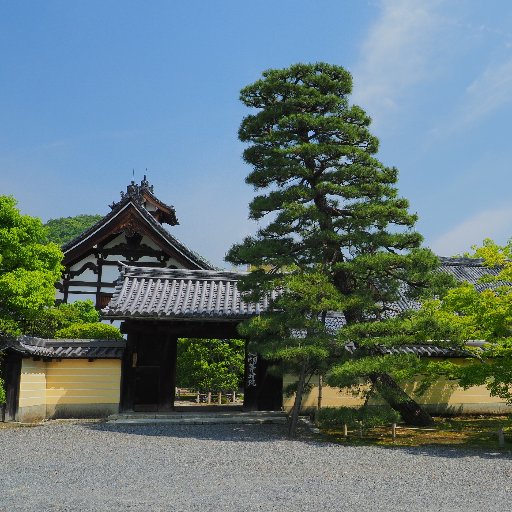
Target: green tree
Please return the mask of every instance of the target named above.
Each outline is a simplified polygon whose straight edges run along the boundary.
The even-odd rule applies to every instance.
[[[23,333],[29,335],[44,338],[53,338],[58,330],[69,327],[74,324],[91,323],[95,323],[99,322],[99,312],[95,309],[94,304],[90,299],[69,304],[61,304],[43,309],[29,321],[23,325]]]
[[[178,339],[177,366],[177,386],[194,389],[200,391],[231,391],[239,389],[244,370],[244,355],[245,341],[233,339],[228,340],[212,339],[185,339]]]
[[[411,311],[399,318],[393,319],[395,331],[410,342],[432,343],[436,345],[463,350],[468,354],[466,364],[462,365],[447,361],[426,360],[411,356],[374,358],[374,363],[397,379],[404,380],[421,377],[419,392],[426,391],[441,375],[456,382],[466,388],[477,385],[487,385],[491,395],[501,397],[512,405],[512,240],[502,247],[487,238],[481,247],[473,246],[473,251],[465,256],[472,258],[479,258],[492,270],[475,285],[464,282],[450,289],[439,299],[425,301],[418,311]],[[368,367],[356,359],[332,369],[331,377],[337,382],[353,382],[354,378],[364,379]],[[369,345],[376,341],[386,346],[390,330],[388,320],[387,326],[375,324],[372,329],[365,330],[362,326],[353,326],[340,332],[340,337],[358,337],[354,330],[360,328],[370,340]],[[466,346],[471,339],[486,342],[483,347],[473,348]]]
[[[244,152],[244,160],[253,167],[245,181],[260,192],[249,205],[249,217],[257,221],[269,219],[257,233],[231,248],[226,259],[235,264],[250,264],[257,268],[242,280],[241,287],[251,293],[249,297],[256,300],[271,292],[278,275],[285,281],[287,273],[302,275],[306,282],[308,273],[323,273],[341,295],[340,307],[348,325],[382,319],[392,312],[392,305],[405,288],[412,298],[447,284],[444,276],[437,272],[438,259],[431,251],[421,248],[422,237],[413,229],[417,216],[408,212],[408,201],[397,194],[398,169],[385,166],[375,158],[379,140],[369,132],[370,119],[361,108],[348,102],[352,87],[351,75],[342,67],[322,63],[294,65],[286,69],[264,71],[262,79],[241,90],[241,101],[254,111],[243,119],[239,132],[240,140],[251,144]],[[318,313],[312,304],[308,311],[302,310],[302,315],[312,317]],[[270,314],[279,314],[276,307]],[[304,361],[298,361],[298,370]],[[257,348],[264,350],[261,342]]]
[[[6,396],[5,392],[4,383],[3,379],[0,376],[0,404],[4,404],[6,401]]]
[[[100,323],[100,314],[95,308],[94,303],[89,299],[71,303],[61,304],[43,309],[36,314],[31,320],[24,323],[22,327],[23,333],[33,336],[45,338],[77,338],[88,339],[92,338],[101,339],[121,339],[122,335],[117,327],[106,324]]]
[[[51,219],[45,224],[48,234],[48,240],[61,246],[72,240],[103,218],[101,215],[94,215],[83,214],[75,216]]]
[[[9,196],[0,196],[0,331],[15,335],[22,333],[24,324],[31,321],[46,308],[53,305],[55,296],[55,284],[61,277],[61,268],[62,252],[56,244],[46,242],[46,232],[40,220],[26,215],[22,215],[16,207],[16,200]]]
[[[337,337],[341,345],[357,340],[357,350],[350,354],[343,355],[330,369],[326,378],[329,384],[342,387],[357,387],[367,399],[376,392],[389,403],[400,402],[400,411],[403,416],[408,414],[420,423],[429,423],[429,417],[424,411],[418,410],[417,405],[402,389],[397,383],[416,380],[419,384],[415,392],[422,395],[441,375],[456,380],[456,372],[460,367],[446,360],[433,359],[420,357],[414,354],[400,351],[400,345],[432,345],[469,354],[465,345],[467,340],[468,324],[467,320],[440,309],[440,301],[429,299],[424,302],[419,310],[409,310],[395,317],[382,320],[378,322],[364,322],[352,324],[339,331]]]
[[[512,239],[504,247],[487,238],[481,247],[474,247],[472,257],[482,258],[485,265],[495,271],[481,279],[478,288],[468,283],[463,283],[449,291],[437,304],[437,314],[449,318],[453,325],[460,327],[464,340],[480,340],[488,342],[482,349],[476,352],[478,359],[474,364],[461,367],[454,365],[445,369],[451,378],[457,378],[463,387],[486,384],[492,395],[506,399],[512,405]]]

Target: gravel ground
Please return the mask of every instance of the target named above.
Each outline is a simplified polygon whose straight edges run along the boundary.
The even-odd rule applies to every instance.
[[[294,441],[285,439],[283,425],[189,425],[126,426],[98,423],[49,423],[33,428],[0,429],[0,511],[36,510],[41,511],[196,511],[346,511],[510,511],[512,500],[512,455],[436,448],[412,449],[408,448],[346,447],[304,438]]]

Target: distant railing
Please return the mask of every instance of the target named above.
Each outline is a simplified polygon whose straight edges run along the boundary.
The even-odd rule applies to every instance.
[[[175,401],[192,402],[199,404],[208,404],[208,405],[237,403],[241,401],[243,395],[235,391],[227,392],[218,391],[212,392],[213,391],[203,392],[181,388],[176,388]]]

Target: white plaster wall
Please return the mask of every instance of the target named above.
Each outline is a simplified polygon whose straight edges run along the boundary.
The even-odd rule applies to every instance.
[[[146,245],[154,249],[159,250],[161,249],[153,240],[146,236],[143,236],[141,243]]]
[[[158,264],[158,258],[157,258],[153,256],[143,256],[137,260],[134,264],[135,265],[139,262],[145,262]]]
[[[112,283],[118,278],[120,273],[117,266],[103,265],[102,270],[102,274],[101,281],[103,282],[107,282]]]
[[[177,267],[178,268],[184,268],[184,266],[175,259],[173,258],[169,258],[167,261],[167,266],[173,265]]]
[[[91,293],[95,293],[96,291],[96,284],[92,282],[91,286],[78,286],[73,284],[72,280],[69,284],[69,293],[77,292],[78,291],[82,291]]]
[[[82,259],[70,267],[70,270],[75,271],[79,270],[83,265],[90,262],[96,264],[97,260],[95,256],[94,255],[90,255]]]
[[[97,281],[98,276],[97,275],[94,271],[90,269],[85,269],[82,273],[75,276],[73,278],[70,282],[78,280],[79,281],[93,282],[93,283]]]
[[[104,245],[104,248],[111,248],[117,245],[124,243],[126,243],[126,239],[124,235],[124,233],[121,233],[108,243]]]

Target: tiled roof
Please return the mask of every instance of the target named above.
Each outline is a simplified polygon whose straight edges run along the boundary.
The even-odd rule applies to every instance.
[[[237,288],[237,282],[246,273],[236,272],[131,267],[126,266],[116,284],[114,296],[103,312],[105,318],[142,318],[177,320],[198,319],[223,321],[239,321],[265,311],[268,306],[268,299],[256,304],[245,302]],[[481,277],[487,275],[496,275],[497,271],[484,266],[481,260],[441,258],[441,270],[450,273],[460,280],[464,280],[476,285]],[[413,354],[432,357],[468,357],[471,352],[463,350],[426,344],[417,344],[391,347],[380,346],[376,348],[378,354]],[[336,331],[344,325],[345,320],[342,312],[329,312],[325,321],[330,331]],[[417,307],[418,303],[411,301],[404,296],[392,306],[397,312]],[[347,344],[346,351],[356,350],[355,345]]]
[[[35,357],[56,358],[69,358],[106,359],[117,359],[121,358],[126,344],[125,340],[105,340],[67,339],[45,339],[27,336],[22,336],[15,338],[0,335],[0,350],[12,349],[17,352]]]
[[[104,226],[115,219],[122,211],[132,205],[153,230],[157,232],[165,241],[173,247],[186,258],[194,263],[202,269],[214,270],[215,268],[211,263],[194,251],[191,250],[171,234],[140,204],[130,196],[125,196],[122,200],[115,204],[110,212],[91,227],[69,242],[63,245],[62,249],[65,255],[72,249],[88,239]]]
[[[121,318],[146,317],[164,319],[182,319],[197,318],[219,320],[239,320],[251,317],[265,311],[268,306],[268,298],[256,304],[244,301],[237,285],[242,273],[222,271],[193,270],[130,267],[126,266],[116,284],[115,292],[107,308],[102,311],[105,318]]]
[[[489,288],[493,288],[497,286],[506,284],[510,285],[511,283],[500,282],[494,283],[481,283],[480,280],[486,277],[496,277],[499,273],[501,269],[496,267],[490,267],[485,265],[483,259],[465,258],[451,258],[441,257],[441,270],[446,273],[451,274],[458,282],[467,282],[474,285],[478,291]]]
[[[269,301],[265,300],[258,304],[244,302],[237,288],[237,282],[246,273],[219,271],[151,268],[126,266],[116,283],[114,296],[103,313],[106,318],[131,318],[136,317],[177,319],[196,318],[227,319],[240,319],[259,314],[266,309]],[[441,258],[441,271],[451,274],[459,281],[467,281],[479,287],[492,286],[478,283],[481,278],[489,275],[494,276],[498,273],[497,269],[486,267],[481,260],[465,258]],[[419,303],[406,298],[405,290],[398,301],[389,305],[390,310],[395,313],[418,307]],[[343,313],[332,313],[328,317],[327,322],[335,328],[340,328],[344,323]]]
[[[442,347],[426,343],[424,344],[413,344],[390,346],[379,345],[371,347],[371,353],[379,355],[400,355],[413,354],[422,357],[448,357],[452,358],[459,357],[470,357],[474,355],[470,350],[465,350],[457,348],[447,347]],[[352,354],[361,350],[353,343],[347,343],[345,346],[345,350]],[[466,346],[481,347],[484,342],[467,342]]]

